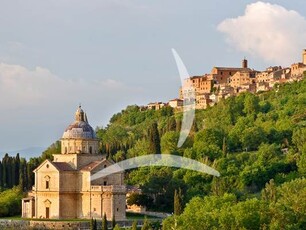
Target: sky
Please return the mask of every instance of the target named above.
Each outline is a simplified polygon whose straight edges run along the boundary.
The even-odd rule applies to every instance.
[[[0,125],[0,153],[36,146],[47,147],[61,137],[64,130],[74,119],[74,114],[80,102],[87,113],[90,124],[94,127],[107,125],[112,115],[132,104],[144,105],[156,101],[166,101],[178,97],[180,78],[170,48],[176,49],[191,75],[199,75],[210,72],[213,66],[240,66],[242,58],[247,57],[251,68],[262,70],[271,65],[288,66],[292,63],[301,61],[301,52],[306,46],[306,1],[296,0],[265,1],[231,0],[184,1],[176,0],[163,1],[119,0],[64,0],[58,1],[42,0],[0,0],[0,110],[1,114]]]

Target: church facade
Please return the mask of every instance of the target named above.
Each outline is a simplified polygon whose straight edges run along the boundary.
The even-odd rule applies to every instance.
[[[86,218],[102,218],[105,213],[109,221],[113,218],[123,221],[126,217],[126,187],[124,184],[124,173],[115,173],[108,176],[91,181],[91,176],[114,163],[98,155],[99,142],[95,135],[94,131],[87,121],[87,117],[80,106],[75,113],[75,121],[70,125],[65,130],[61,140],[61,153],[53,155],[54,159],[53,162],[47,159],[34,170],[35,176],[35,184],[31,192],[29,192],[28,197],[22,200],[22,218],[29,218],[63,219]]]

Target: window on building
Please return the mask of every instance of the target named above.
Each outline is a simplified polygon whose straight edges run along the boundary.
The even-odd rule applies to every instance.
[[[45,176],[45,188],[48,189],[50,188],[50,178],[47,174],[47,176]]]
[[[104,186],[108,185],[107,184],[107,181],[104,181]]]
[[[92,151],[92,146],[90,146],[89,148],[89,152],[91,155]]]

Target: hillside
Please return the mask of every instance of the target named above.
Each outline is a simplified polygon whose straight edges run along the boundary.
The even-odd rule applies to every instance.
[[[144,193],[140,195],[134,195],[128,200],[129,204],[137,204],[144,205],[150,210],[164,211],[177,214],[164,220],[164,229],[170,229],[175,225],[179,229],[206,229],[219,228],[223,229],[236,228],[256,229],[268,226],[272,229],[278,229],[288,225],[295,229],[301,229],[305,227],[306,199],[305,195],[306,155],[306,80],[282,85],[275,90],[254,95],[247,93],[221,101],[215,106],[204,110],[197,110],[195,120],[190,135],[185,143],[181,148],[177,148],[177,143],[181,126],[182,114],[169,107],[165,107],[159,111],[149,110],[141,111],[139,106],[133,105],[128,107],[112,117],[107,128],[96,128],[97,135],[101,140],[101,153],[105,153],[116,162],[133,157],[148,154],[172,154],[179,155],[197,160],[213,167],[222,174],[219,178],[189,170],[163,167],[145,167],[128,171],[126,175],[126,183],[140,187]],[[0,189],[7,189],[19,184],[23,190],[30,189],[33,184],[33,171],[43,160],[60,151],[60,146],[58,142],[49,147],[40,158],[31,158],[28,162],[18,156],[14,157],[6,155],[0,162]],[[0,216],[8,215],[6,210],[1,210]]]
[[[170,225],[177,221],[182,230],[194,223],[196,227],[188,229],[209,229],[223,225],[223,230],[234,226],[247,227],[254,225],[254,229],[264,226],[276,225],[276,229],[292,222],[293,230],[305,225],[306,200],[305,195],[298,195],[305,193],[305,179],[301,179],[306,174],[306,80],[295,83],[282,85],[276,90],[255,95],[247,93],[221,101],[217,105],[206,110],[196,110],[196,118],[189,138],[182,148],[178,149],[176,145],[179,135],[182,113],[176,113],[170,108],[164,108],[158,111],[149,110],[145,111],[140,111],[138,106],[129,106],[124,110],[112,117],[108,126],[97,130],[97,135],[101,138],[103,151],[108,153],[111,158],[118,161],[128,158],[151,153],[174,154],[198,160],[216,168],[221,174],[221,178],[216,178],[183,169],[162,168],[142,168],[129,172],[126,179],[127,183],[142,187],[143,195],[133,198],[128,202],[145,205],[150,209],[155,210],[173,212],[174,192],[182,190],[183,201],[188,204],[182,216],[168,218],[165,222],[165,229],[170,229]],[[232,220],[225,224],[221,220],[228,212]],[[203,222],[201,228],[197,228],[198,221]],[[248,224],[249,219],[255,219],[255,223]],[[295,188],[294,196],[290,191],[291,187]],[[294,208],[292,202],[298,202]],[[246,212],[245,217],[239,212]],[[288,197],[289,203],[284,202]],[[266,210],[264,216],[262,210]],[[204,214],[208,216],[206,221]],[[212,221],[212,224],[204,223]],[[288,196],[292,197],[291,201]]]

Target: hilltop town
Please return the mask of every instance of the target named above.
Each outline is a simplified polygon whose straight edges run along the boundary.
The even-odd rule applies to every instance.
[[[247,59],[243,59],[241,67],[213,67],[211,73],[198,76],[192,76],[184,80],[183,86],[179,88],[179,98],[173,99],[166,103],[162,102],[154,102],[142,107],[142,109],[151,109],[158,110],[165,106],[172,106],[170,107],[180,110],[183,106],[184,102],[195,101],[195,109],[205,109],[209,106],[213,106],[221,100],[232,96],[236,96],[243,92],[259,93],[259,92],[272,90],[275,85],[291,82],[299,81],[303,78],[303,74],[306,70],[306,48],[302,52],[302,62],[294,63],[289,66],[291,67],[271,66],[262,71],[259,71],[249,68]]]

